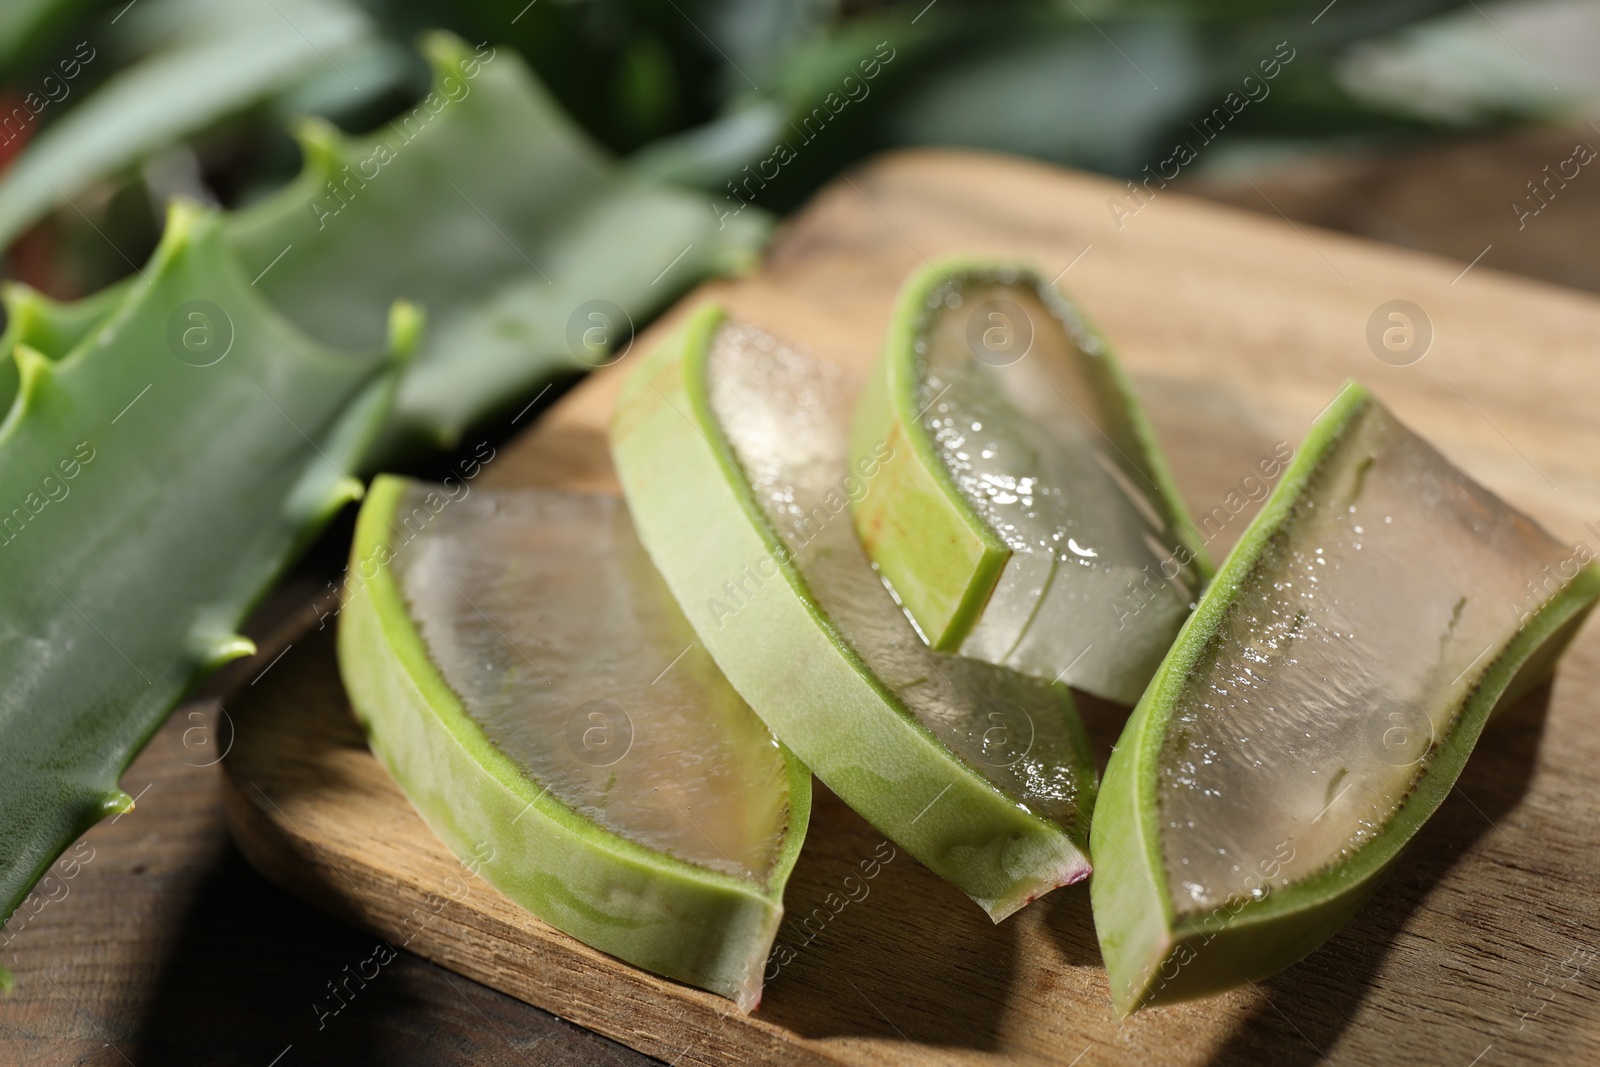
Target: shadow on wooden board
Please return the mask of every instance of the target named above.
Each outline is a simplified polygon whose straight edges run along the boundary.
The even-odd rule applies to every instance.
[[[811,839],[821,834],[850,840],[851,849],[803,850],[786,893],[786,918],[777,938],[777,960],[784,960],[783,944],[793,949],[793,958],[771,979],[762,1012],[769,1021],[807,1037],[866,1036],[987,1051],[1000,1047],[1000,1032],[1020,949],[1016,923],[993,924],[979,907],[886,840],[820,783],[816,783]],[[829,902],[836,907],[852,893],[858,897],[830,916]]]
[[[1520,803],[1533,777],[1550,701],[1550,685],[1545,685],[1519,701],[1488,727],[1451,795],[1391,868],[1377,892],[1343,931],[1301,963],[1261,983],[1265,997],[1214,1054],[1209,1067],[1259,1064],[1269,1059],[1279,1067],[1304,1067],[1323,1062],[1374,988],[1374,978],[1396,947],[1396,939],[1419,907],[1438,906],[1430,898],[1453,868],[1485,834],[1498,833],[1497,824]]]
[[[163,964],[141,1018],[133,1061],[183,1067],[223,1064],[298,1064],[429,1063],[442,1067],[480,1063],[495,1050],[495,1032],[506,1038],[510,1060],[538,1048],[539,1061],[624,1066],[643,1062],[639,1055],[607,1039],[440,968],[406,951],[381,951],[381,940],[295,899],[258,875],[230,843],[200,881],[186,907],[178,939]]]

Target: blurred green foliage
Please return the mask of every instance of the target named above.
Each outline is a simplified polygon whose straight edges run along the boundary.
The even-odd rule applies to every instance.
[[[80,41],[98,51],[66,98],[28,121],[29,157],[0,180],[0,240],[6,241],[54,209],[69,251],[79,222],[63,201],[95,188],[90,214],[131,241],[125,258],[136,261],[153,246],[165,197],[176,191],[170,166],[153,174],[147,161],[177,148],[193,152],[204,188],[228,207],[256,199],[291,177],[300,163],[281,121],[289,114],[318,114],[355,133],[377,126],[426,89],[426,69],[412,46],[422,30],[435,27],[520,50],[578,125],[645,175],[755,201],[766,210],[787,211],[841,169],[876,151],[905,145],[944,144],[994,149],[1129,176],[1169,154],[1173,138],[1214,108],[1285,41],[1296,58],[1231,127],[1229,141],[1413,136],[1430,128],[1426,121],[1346,93],[1332,69],[1340,51],[1455,7],[1460,0],[1132,0],[536,0],[209,0],[0,0],[0,88],[10,111],[40,89]],[[128,269],[121,256],[99,262],[88,261],[30,279],[57,290],[80,291]],[[18,147],[0,143],[0,166]],[[123,217],[104,216],[113,201]]]

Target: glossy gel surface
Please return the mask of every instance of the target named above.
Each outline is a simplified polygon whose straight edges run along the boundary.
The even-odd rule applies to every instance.
[[[1116,447],[1102,428],[1099,394],[1082,376],[1079,345],[1099,346],[1064,308],[1049,307],[1031,286],[977,283],[935,289],[924,334],[918,342],[921,421],[946,469],[971,507],[1013,552],[961,653],[1101,693],[1135,700],[1192,607],[1199,582],[1184,553],[1165,543],[1155,488],[1118,461]]]
[[[475,490],[452,501],[438,487],[419,485],[409,488],[395,520],[416,536],[399,549],[394,563],[408,610],[435,665],[492,742],[532,779],[573,810],[625,838],[699,866],[766,885],[788,822],[787,770],[773,737],[712,664],[642,549],[621,500],[610,496],[559,492]]]
[[[840,371],[744,323],[722,325],[710,353],[708,377],[712,407],[756,495],[826,616],[875,676],[932,733],[972,769],[1026,809],[1069,827],[1079,823],[1080,769],[1062,700],[1046,682],[977,660],[930,651],[870,564],[851,526],[847,502],[864,491],[872,471],[849,470],[847,423],[856,388]],[[736,614],[742,596],[760,597],[758,577],[742,582],[727,605]]]
[[[1352,853],[1386,826],[1427,767],[1435,746],[1451,729],[1469,689],[1520,628],[1522,615],[1538,608],[1562,585],[1553,575],[1570,550],[1453,467],[1437,452],[1372,402],[1334,445],[1280,533],[1266,548],[1183,691],[1170,723],[1161,762],[1160,824],[1171,899],[1182,916],[1308,878]]]

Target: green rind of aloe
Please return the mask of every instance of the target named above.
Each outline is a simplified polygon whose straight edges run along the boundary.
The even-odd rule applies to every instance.
[[[392,564],[391,533],[408,481],[384,474],[373,481],[357,522],[338,637],[339,664],[347,691],[374,753],[433,831],[454,853],[515,903],[583,943],[644,969],[726,996],[747,1010],[759,1003],[764,967],[782,915],[782,893],[804,839],[810,814],[811,773],[786,750],[789,822],[764,886],[694,865],[635,843],[580,816],[527,776],[470,715],[435,665],[409,613]]]
[[[1381,876],[1448,796],[1490,717],[1550,677],[1558,659],[1600,597],[1600,567],[1590,563],[1539,608],[1489,660],[1456,713],[1454,727],[1429,751],[1427,767],[1384,827],[1346,859],[1254,899],[1235,899],[1215,908],[1180,917],[1170,897],[1160,835],[1158,785],[1167,728],[1191,674],[1203,668],[1205,653],[1264,553],[1288,523],[1326,457],[1373,400],[1366,389],[1352,381],[1312,426],[1296,458],[1223,564],[1134,711],[1112,755],[1103,780],[1091,837],[1097,867],[1090,889],[1096,925],[1114,1004],[1124,1015],[1146,1005],[1193,999],[1267,977],[1304,958],[1335,934],[1377,890]]]
[[[1085,793],[1076,825],[1070,829],[1023,808],[957,759],[870,670],[813,599],[787,548],[756,498],[710,405],[706,359],[724,312],[709,305],[698,310],[631,373],[615,411],[611,431],[612,456],[642,543],[721,671],[768,726],[828,787],[884,834],[975,900],[997,922],[1044,893],[1087,876],[1087,823],[1093,800],[1093,768],[1077,728]],[[777,573],[730,621],[722,619],[712,602],[740,563],[769,560]],[[1065,686],[1058,686],[1063,714],[1076,721]]]
[[[1156,490],[1153,499],[1171,543],[1184,545],[1202,582],[1212,573],[1203,540],[1186,509],[1158,445],[1156,435],[1109,344],[1080,311],[1034,268],[1015,261],[950,256],[915,270],[900,290],[883,349],[858,400],[852,435],[852,453],[857,460],[869,456],[876,443],[888,441],[894,457],[882,465],[871,489],[851,505],[853,520],[863,545],[936,651],[956,651],[979,618],[1012,551],[968,501],[940,457],[937,446],[920,420],[927,406],[919,395],[919,343],[931,316],[930,298],[937,289],[975,284],[999,284],[1029,290],[1066,317],[1045,328],[1073,329],[1082,371],[1099,398],[1108,423],[1102,429],[1118,456]]]

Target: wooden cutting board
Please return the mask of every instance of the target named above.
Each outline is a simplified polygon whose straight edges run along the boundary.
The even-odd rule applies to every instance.
[[[1279,977],[1208,1001],[1151,1010],[1120,1023],[1110,1008],[1084,886],[1058,890],[999,926],[903,853],[879,866],[866,895],[839,908],[845,876],[893,849],[824,789],[788,892],[781,940],[795,951],[748,1018],[719,998],[645,974],[589,949],[520,911],[461,866],[422,823],[365,748],[337,680],[328,625],[261,654],[262,675],[228,706],[239,733],[227,762],[229,821],[240,848],[270,880],[400,946],[672,1063],[986,1063],[1134,1064],[1427,1062],[1461,1066],[1535,1062],[1600,1062],[1599,800],[1594,785],[1600,761],[1600,625],[1579,636],[1552,688],[1525,701],[1487,735],[1456,790],[1393,872],[1376,901],[1327,946]],[[875,356],[900,279],[928,257],[961,250],[1028,256],[1078,298],[1116,343],[1143,396],[1191,509],[1211,519],[1218,559],[1254,511],[1246,475],[1281,442],[1295,443],[1346,377],[1358,377],[1456,462],[1562,536],[1600,549],[1600,301],[1546,285],[1160,193],[1132,216],[1107,205],[1127,190],[1101,179],[991,155],[926,151],[886,156],[831,185],[783,229],[756,275],[703,287],[643,336],[618,364],[591,377],[487,465],[481,484],[614,488],[604,430],[620,379],[688,306],[709,299],[858,372]],[[1431,322],[1432,343],[1419,363],[1394,367],[1368,345],[1369,319],[1390,300],[1411,300]],[[1083,701],[1102,762],[1121,722],[1120,709]]]

